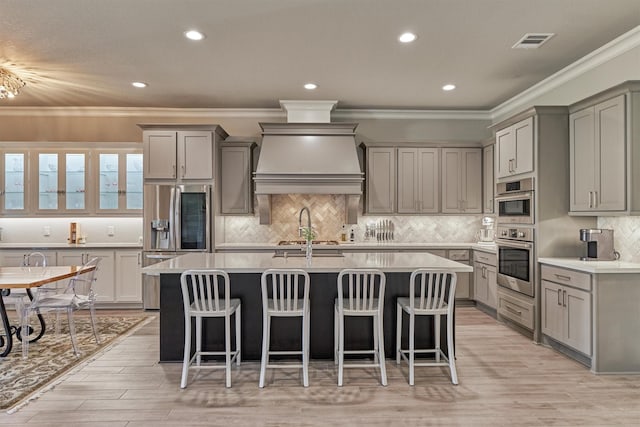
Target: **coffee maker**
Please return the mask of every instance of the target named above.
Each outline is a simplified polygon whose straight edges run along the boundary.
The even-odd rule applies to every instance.
[[[613,229],[580,229],[580,240],[587,243],[587,247],[586,256],[581,257],[581,260],[606,261],[615,260],[619,258],[619,253],[615,251],[613,239]]]
[[[478,244],[484,244],[489,245],[494,244],[494,240],[495,234],[494,224],[495,220],[491,217],[483,217],[482,222],[482,227],[476,234]]]

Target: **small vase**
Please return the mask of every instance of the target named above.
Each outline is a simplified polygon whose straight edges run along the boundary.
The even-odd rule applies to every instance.
[[[312,241],[307,239],[306,246],[305,250],[306,248],[305,256],[307,261],[310,261],[312,258]]]

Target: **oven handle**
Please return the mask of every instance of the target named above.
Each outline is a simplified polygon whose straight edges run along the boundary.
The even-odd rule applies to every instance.
[[[533,245],[532,243],[521,242],[509,241],[500,240],[496,242],[496,244],[499,248],[501,246],[510,247],[524,249],[532,249]]]
[[[505,195],[499,195],[495,197],[495,198],[497,202],[514,200],[518,200],[530,198],[533,198],[533,194],[530,190],[526,192],[522,192]]]

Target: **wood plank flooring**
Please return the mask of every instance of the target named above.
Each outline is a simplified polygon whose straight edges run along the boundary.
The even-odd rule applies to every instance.
[[[241,426],[298,426],[353,425],[382,426],[476,425],[509,426],[640,425],[640,376],[596,376],[583,366],[550,349],[534,343],[472,307],[460,307],[457,311],[457,362],[460,385],[452,386],[446,368],[416,368],[416,387],[410,387],[406,382],[407,369],[404,363],[400,369],[393,361],[387,360],[388,387],[379,386],[378,373],[375,369],[345,369],[345,385],[341,388],[336,387],[337,373],[332,362],[312,361],[309,389],[301,387],[299,371],[270,370],[265,389],[258,389],[259,363],[246,362],[232,374],[232,389],[224,389],[224,370],[205,371],[183,391],[179,387],[181,364],[158,364],[158,320],[153,321],[34,401],[13,414],[0,413],[0,423],[3,427],[18,426]]]

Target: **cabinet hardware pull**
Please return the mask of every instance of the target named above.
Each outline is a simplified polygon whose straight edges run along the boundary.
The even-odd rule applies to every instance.
[[[561,298],[562,292],[562,290],[560,289],[558,289],[558,301],[557,301],[559,306],[562,306]]]
[[[184,178],[186,173],[185,165],[181,165],[182,174],[182,178]]]
[[[176,176],[176,165],[174,164],[172,165],[173,173],[172,177],[175,178]]]
[[[554,275],[559,279],[561,280],[570,281],[571,279],[572,278],[568,276],[555,273]]]
[[[593,193],[593,206],[595,209],[598,205],[598,193],[599,192],[595,191]]]
[[[591,193],[593,192],[589,191],[588,194],[588,200],[589,208],[591,209],[593,207],[592,204],[592,200]]]
[[[563,307],[564,307],[568,306],[566,304],[566,298],[567,292],[565,291],[567,290],[563,291]]]
[[[521,316],[522,315],[522,311],[519,311],[514,309],[509,306],[505,306],[505,307],[508,311],[512,311],[511,312]]]
[[[141,253],[139,252],[138,251],[137,258],[138,265],[141,265]]]

